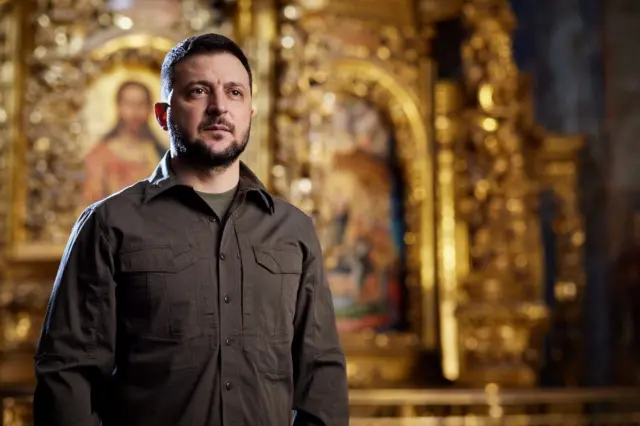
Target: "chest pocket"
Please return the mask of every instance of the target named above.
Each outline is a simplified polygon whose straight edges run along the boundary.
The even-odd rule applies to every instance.
[[[191,247],[180,247],[166,246],[141,249],[120,254],[120,264],[121,278],[118,284],[118,306],[125,329],[133,338],[151,338],[155,340],[180,341],[196,336],[198,332],[197,285],[202,272],[198,270],[198,251]]]
[[[284,250],[271,247],[253,246],[254,259],[257,264],[255,280],[255,286],[256,294],[255,303],[257,307],[259,324],[269,336],[287,336],[293,334],[293,321],[298,289],[302,267],[302,255],[292,249]]]

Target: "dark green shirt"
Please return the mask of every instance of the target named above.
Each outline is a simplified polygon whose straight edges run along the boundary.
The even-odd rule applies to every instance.
[[[292,205],[272,197],[248,168],[242,164],[238,189],[222,224],[192,188],[181,184],[171,171],[167,154],[152,177],[87,208],[74,227],[57,276],[36,355],[35,425],[89,425],[99,416],[104,426],[281,426],[289,424],[290,409],[297,410],[295,426],[346,426],[349,420],[345,360],[336,329],[332,299],[324,270],[321,249],[311,219]],[[226,204],[213,202],[217,214],[227,210]]]

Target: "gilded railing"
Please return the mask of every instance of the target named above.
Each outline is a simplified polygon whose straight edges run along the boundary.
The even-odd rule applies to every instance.
[[[534,425],[538,426],[619,425],[640,425],[640,389],[572,389],[550,390],[533,389],[525,390],[501,390],[498,386],[490,384],[483,389],[471,390],[467,389],[447,390],[434,389],[424,390],[390,390],[352,391],[350,396],[351,404],[351,426],[428,426],[432,425],[455,426],[515,426]]]
[[[351,415],[350,426],[526,426],[577,426],[584,425],[615,426],[640,425],[640,389],[635,388],[587,389],[548,389],[505,390],[491,384],[482,389],[369,390],[354,390],[350,392]],[[31,387],[5,387],[0,389],[3,413],[1,426],[32,426],[31,401]]]

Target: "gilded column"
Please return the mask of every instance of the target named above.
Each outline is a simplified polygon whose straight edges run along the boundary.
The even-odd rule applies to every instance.
[[[536,362],[539,356],[538,341],[540,326],[546,322],[547,310],[542,301],[539,226],[537,218],[537,187],[529,173],[528,160],[525,155],[525,143],[530,131],[526,114],[527,106],[521,95],[521,79],[512,55],[512,32],[515,22],[507,0],[468,0],[463,9],[463,18],[469,33],[461,48],[466,89],[473,102],[467,116],[469,133],[466,142],[458,145],[458,157],[466,160],[463,167],[466,186],[461,182],[459,194],[459,210],[469,226],[470,258],[470,274],[461,284],[457,310],[460,352],[460,383],[471,385],[490,383],[512,386],[529,386],[536,382]]]
[[[436,184],[437,192],[437,240],[438,282],[440,322],[440,344],[442,356],[442,374],[449,380],[456,381],[459,375],[459,356],[457,310],[458,300],[457,296],[459,279],[468,274],[467,226],[464,221],[459,220],[456,205],[456,185],[459,184],[456,170],[460,164],[464,164],[464,160],[456,157],[456,147],[466,139],[466,124],[463,114],[466,100],[461,85],[453,81],[438,81],[434,93],[435,119],[434,123],[435,131],[437,170]]]
[[[9,225],[11,205],[11,163],[12,145],[15,135],[18,118],[16,110],[18,93],[15,87],[20,85],[21,81],[16,81],[19,77],[15,71],[18,60],[18,50],[19,12],[22,8],[15,2],[4,1],[0,0],[0,267],[4,257],[10,235],[10,229]]]

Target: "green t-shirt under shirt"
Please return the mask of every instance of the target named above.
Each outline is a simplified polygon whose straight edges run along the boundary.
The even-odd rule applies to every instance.
[[[213,211],[221,223],[224,220],[237,191],[237,187],[235,187],[228,191],[221,193],[207,193],[196,191],[199,196],[206,202]]]

